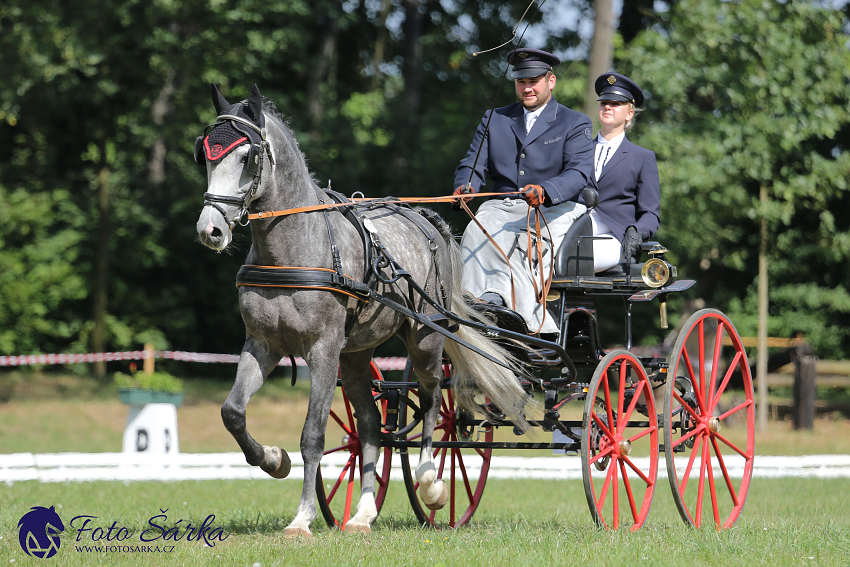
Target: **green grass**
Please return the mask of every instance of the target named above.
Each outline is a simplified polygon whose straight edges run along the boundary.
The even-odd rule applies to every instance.
[[[320,518],[313,523],[313,539],[286,539],[281,532],[294,516],[301,488],[300,477],[281,481],[231,481],[47,483],[23,482],[0,486],[0,565],[130,565],[382,565],[511,566],[519,565],[738,566],[831,565],[850,567],[850,479],[753,479],[746,507],[732,530],[690,529],[679,520],[666,480],[660,478],[647,525],[637,533],[601,531],[592,525],[581,480],[553,481],[490,480],[473,524],[457,530],[441,531],[419,528],[411,511],[402,482],[392,482],[382,513],[370,536],[349,536],[328,528]],[[0,447],[2,452],[119,451],[128,409],[118,401],[116,390],[82,377],[2,372],[0,376]],[[199,525],[209,514],[215,514],[214,524],[232,535],[212,548],[197,542],[177,541],[172,553],[75,553],[73,529],[63,533],[60,555],[46,561],[26,556],[19,546],[17,522],[31,507],[53,505],[66,523],[76,515],[98,516],[95,525],[107,527],[114,522],[135,532],[134,545],[149,519],[166,509],[169,526]],[[237,447],[220,422],[219,409],[230,384],[187,379],[185,404],[177,411],[182,452],[236,451]],[[306,384],[291,388],[286,377],[268,382],[249,406],[248,425],[262,442],[296,449],[306,409]],[[756,435],[757,455],[784,454],[850,453],[850,424],[837,416],[819,418],[813,432],[794,432],[787,420],[771,422],[767,432]]]
[[[115,521],[138,534],[147,527],[147,519],[165,509],[171,522],[200,524],[210,513],[216,515],[215,524],[231,534],[213,548],[197,542],[176,541],[172,553],[81,553],[74,551],[75,532],[66,529],[58,555],[50,560],[61,565],[279,565],[283,566],[366,565],[462,565],[466,566],[517,565],[545,565],[726,566],[785,565],[850,566],[850,510],[844,497],[850,488],[850,480],[755,479],[741,520],[731,530],[691,529],[680,522],[665,483],[660,483],[646,527],[637,533],[600,531],[591,522],[580,481],[546,481],[490,480],[480,509],[471,525],[457,530],[437,531],[416,526],[401,483],[392,484],[382,513],[371,535],[350,536],[327,528],[321,519],[315,520],[312,540],[283,538],[281,529],[292,519],[300,491],[300,481],[219,481],[164,483],[140,482],[127,484],[114,482],[41,484],[28,481],[0,487],[0,564],[44,565],[46,561],[25,556],[17,541],[17,521],[32,505],[55,506],[66,525],[74,515],[97,515],[101,527]],[[137,535],[128,540],[138,544]]]

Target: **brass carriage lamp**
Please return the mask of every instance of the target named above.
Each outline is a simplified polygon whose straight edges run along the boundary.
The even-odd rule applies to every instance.
[[[641,271],[641,276],[645,284],[652,288],[656,288],[664,286],[671,278],[676,276],[676,268],[670,264],[663,258],[667,251],[664,247],[656,244],[649,251],[650,259],[644,265]]]
[[[660,288],[667,284],[671,277],[676,277],[676,267],[671,265],[663,258],[667,251],[664,247],[656,244],[649,251],[650,258],[644,265],[641,271],[641,276],[645,284],[652,288]],[[668,327],[666,294],[662,294],[659,298],[660,316],[661,329],[667,329]]]

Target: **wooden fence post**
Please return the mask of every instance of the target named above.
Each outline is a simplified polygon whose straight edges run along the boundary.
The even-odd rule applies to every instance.
[[[791,358],[794,364],[793,405],[792,413],[793,417],[793,426],[795,430],[807,429],[812,430],[814,425],[816,388],[816,359],[811,345],[804,341],[798,341],[791,349]]]
[[[145,355],[143,361],[143,372],[146,374],[153,374],[155,367],[155,351],[153,343],[146,343],[144,346]]]

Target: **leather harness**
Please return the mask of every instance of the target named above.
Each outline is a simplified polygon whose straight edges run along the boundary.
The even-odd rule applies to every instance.
[[[395,198],[371,199],[354,202],[328,188],[320,195],[321,205],[288,210],[246,214],[250,202],[259,184],[263,169],[264,153],[275,163],[271,149],[266,137],[265,129],[234,115],[218,116],[217,124],[228,121],[249,127],[260,135],[260,143],[252,146],[252,155],[256,156],[257,168],[252,168],[253,184],[242,198],[205,194],[205,205],[218,209],[227,221],[227,216],[217,203],[222,203],[240,206],[240,211],[228,222],[230,230],[246,216],[247,221],[304,212],[322,211],[326,221],[333,259],[333,268],[243,265],[237,273],[236,286],[314,289],[340,293],[360,300],[345,322],[345,333],[347,337],[362,307],[370,301],[376,301],[417,322],[424,325],[493,362],[514,372],[523,372],[481,350],[455,334],[459,324],[474,328],[492,338],[501,336],[545,348],[553,348],[567,365],[566,374],[575,377],[575,368],[563,348],[538,338],[462,318],[451,311],[436,258],[437,245],[431,233],[421,221],[421,217],[405,206],[404,201],[427,202],[457,202],[457,196],[419,199],[399,199]],[[392,257],[382,244],[376,229],[370,219],[357,212],[362,207],[389,207],[391,212],[401,214],[419,228],[428,239],[433,258],[432,265],[440,292],[438,301],[434,299]],[[342,273],[341,263],[328,213],[329,209],[339,209],[357,229],[364,246],[364,282],[356,281]],[[401,279],[407,281],[409,292],[408,305],[403,305],[375,291],[379,281],[390,286]],[[428,317],[414,307],[413,292],[438,312]],[[323,196],[329,196],[335,203],[326,203]],[[461,199],[462,207],[470,212]]]
[[[377,232],[369,219],[356,212],[361,207],[388,207],[395,213],[401,214],[416,224],[428,238],[432,252],[436,252],[436,243],[417,215],[393,199],[382,199],[359,203],[351,203],[347,217],[358,229],[367,251],[365,255],[369,266],[365,282],[358,282],[343,274],[335,259],[336,269],[245,265],[239,269],[236,283],[237,287],[246,286],[312,289],[341,293],[359,299],[358,309],[371,300],[384,305],[419,323],[424,325],[495,363],[514,372],[522,372],[495,357],[481,350],[460,337],[454,332],[462,325],[474,328],[491,338],[503,337],[520,341],[542,348],[554,349],[567,366],[566,375],[575,376],[575,369],[567,354],[559,345],[534,337],[478,322],[465,320],[450,310],[438,266],[436,276],[440,290],[440,300],[436,300],[421,287],[406,270],[399,265],[381,243]],[[376,291],[377,282],[392,284],[402,279],[407,282],[411,295],[404,306]],[[438,312],[428,317],[414,308],[412,296],[414,292]],[[346,336],[356,318],[350,316],[346,324]],[[328,227],[333,249],[333,234],[328,222]]]

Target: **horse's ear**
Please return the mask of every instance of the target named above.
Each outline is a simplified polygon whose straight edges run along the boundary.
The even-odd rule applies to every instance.
[[[217,114],[221,114],[224,109],[229,107],[230,104],[221,94],[214,83],[211,83],[212,100],[215,108],[217,112]]]
[[[262,108],[263,98],[257,85],[255,84],[252,89],[251,93],[248,100],[248,112],[252,119],[258,126],[263,127],[264,125],[264,118]]]

